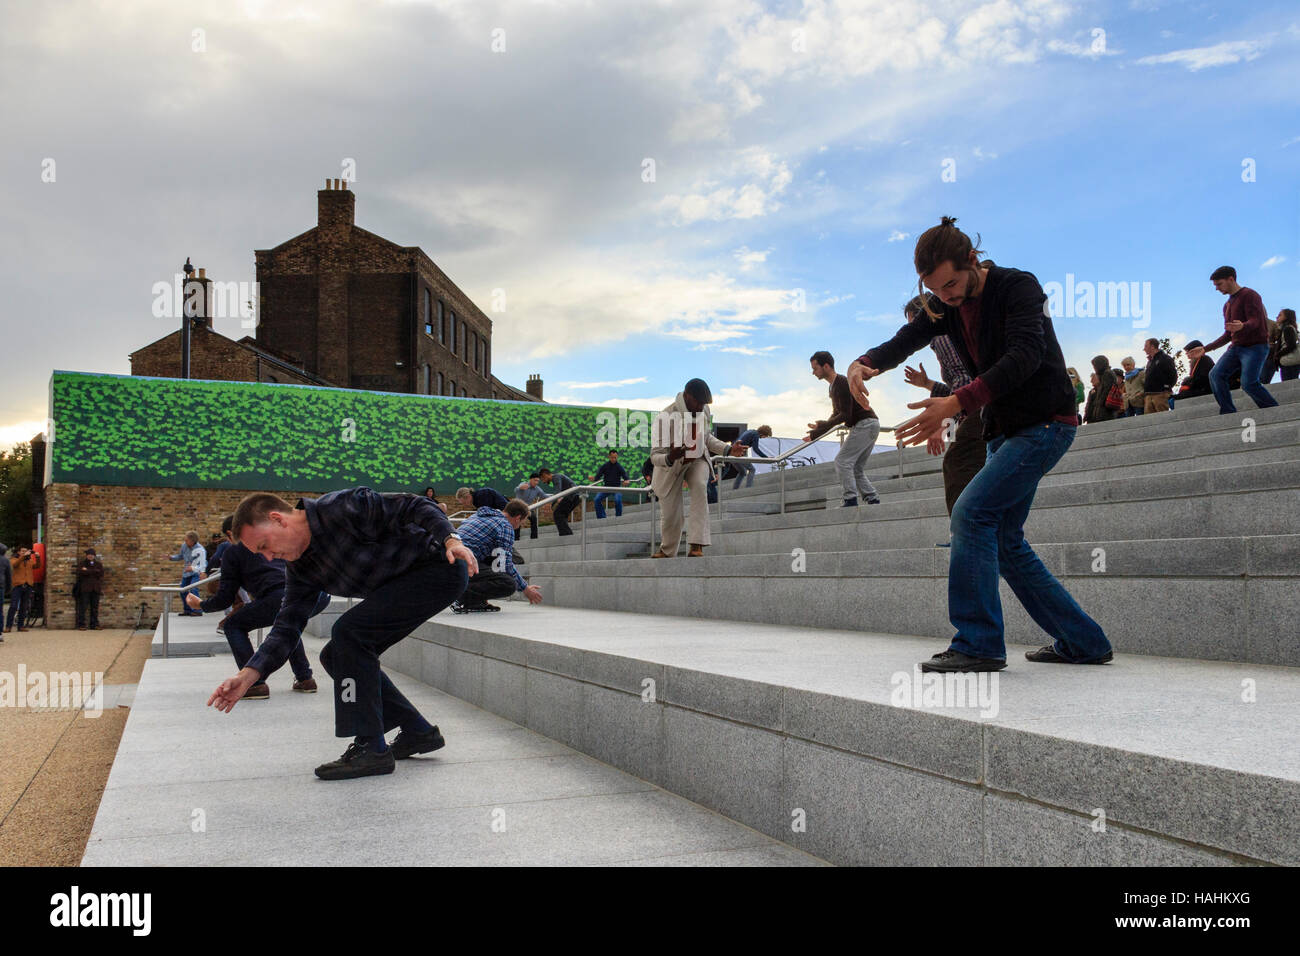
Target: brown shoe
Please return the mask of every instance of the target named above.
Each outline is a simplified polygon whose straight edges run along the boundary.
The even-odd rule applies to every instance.
[[[661,550],[659,550],[651,556],[653,559],[666,558],[674,557],[674,555],[667,554]]]
[[[247,700],[264,700],[269,699],[269,686],[264,682],[252,686],[247,690],[242,699]]]
[[[316,682],[312,677],[304,680],[294,682],[291,689],[296,692],[307,693],[315,693],[319,690]]]
[[[87,630],[87,627],[84,625],[78,625],[76,628],[77,630],[82,631]]]
[[[97,624],[93,625],[92,625],[90,629],[99,630],[103,629],[101,625]]]
[[[692,545],[688,552],[688,557],[704,557],[701,545]]]

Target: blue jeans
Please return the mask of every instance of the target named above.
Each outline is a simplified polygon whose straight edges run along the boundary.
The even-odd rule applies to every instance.
[[[379,656],[462,595],[468,582],[468,567],[463,560],[451,565],[435,555],[385,582],[334,621],[330,640],[320,652],[320,663],[334,680],[335,732],[337,737],[376,736],[398,727],[412,730],[419,725],[420,714],[381,670]]]
[[[265,596],[241,607],[226,619],[223,631],[231,650],[238,668],[242,670],[254,653],[248,632],[261,628],[268,628],[273,625],[282,603],[284,589],[276,589]],[[313,677],[313,672],[300,639],[288,658],[295,679],[300,681]],[[328,606],[330,598],[327,593],[322,592],[315,607],[310,616],[318,614]],[[262,674],[258,684],[264,683],[270,672]]]
[[[752,487],[756,470],[753,464],[746,462],[732,462],[733,467],[738,471],[733,485],[733,490],[741,488],[742,481],[745,481],[745,487]]]
[[[187,593],[194,593],[197,595],[199,589],[193,589],[192,592],[184,592],[179,595],[182,607],[181,614],[187,616],[202,616],[202,611],[190,610],[185,602]],[[200,576],[196,573],[190,572],[183,573],[180,583],[181,588],[200,580]]]
[[[949,619],[957,631],[950,648],[973,657],[1005,659],[1004,624],[997,578],[1001,575],[1037,624],[1054,639],[1055,652],[1070,661],[1083,662],[1099,658],[1112,649],[1101,627],[1085,613],[1025,541],[1023,529],[1040,481],[1070,448],[1077,428],[1057,422],[1031,426],[1009,436],[999,436],[988,442],[986,463],[957,499],[951,518],[951,548],[949,582]]]
[[[10,597],[10,607],[7,620],[6,629],[13,630],[15,626],[15,617],[17,617],[17,627],[26,627],[26,619],[32,603],[32,586],[23,584],[13,586]]]
[[[623,503],[621,493],[615,492],[600,492],[595,496],[594,503],[595,513],[597,519],[604,519],[606,516],[604,505],[604,500],[608,497],[613,499],[616,516],[622,517]]]
[[[1222,358],[1214,365],[1209,374],[1211,390],[1219,405],[1220,414],[1234,414],[1236,410],[1228,385],[1229,380],[1240,370],[1242,391],[1249,395],[1259,408],[1276,407],[1278,403],[1260,382],[1260,375],[1268,354],[1268,344],[1241,347],[1234,344],[1229,346]]]

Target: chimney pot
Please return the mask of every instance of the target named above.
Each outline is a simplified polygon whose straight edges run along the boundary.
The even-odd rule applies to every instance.
[[[198,270],[198,278],[201,280],[205,279],[205,268],[201,267]]]

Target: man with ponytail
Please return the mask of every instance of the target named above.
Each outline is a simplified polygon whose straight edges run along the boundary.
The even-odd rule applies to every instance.
[[[908,406],[922,411],[897,429],[900,445],[922,444],[940,433],[960,412],[981,414],[988,461],[961,493],[952,509],[948,612],[956,633],[949,648],[920,665],[923,671],[996,671],[1007,665],[998,579],[1000,574],[1037,624],[1053,638],[1053,643],[1025,655],[1033,662],[1099,664],[1112,660],[1112,648],[1100,626],[1085,613],[1024,540],[1023,528],[1039,483],[1070,447],[1078,426],[1075,396],[1046,306],[1046,295],[1033,273],[981,263],[979,250],[948,216],[919,237],[914,256],[920,290],[933,292],[921,317],[900,329],[891,340],[867,351],[849,368],[848,379],[855,399],[866,405],[866,380],[894,368],[939,335],[948,336],[975,379],[949,396],[926,399]]]

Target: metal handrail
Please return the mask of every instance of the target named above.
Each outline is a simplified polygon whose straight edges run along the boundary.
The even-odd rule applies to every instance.
[[[797,445],[775,457],[760,457],[720,455],[710,457],[711,469],[718,486],[718,512],[721,517],[724,510],[721,491],[722,482],[721,471],[726,462],[739,462],[771,464],[779,474],[780,486],[780,514],[786,514],[786,496],[785,473],[790,458],[807,448],[824,440],[830,435],[848,431],[846,427],[842,425],[828,430],[817,437]],[[903,446],[898,445],[898,476],[901,480],[904,476]],[[880,432],[895,432],[900,426],[880,426]]]
[[[196,582],[182,586],[143,586],[139,589],[143,592],[162,592],[164,596],[163,623],[162,633],[163,639],[163,657],[167,658],[169,654],[169,620],[171,612],[172,595],[190,591],[219,579],[222,575],[219,570],[213,574]]]
[[[651,515],[650,541],[652,554],[655,543],[654,500],[653,489],[647,485],[637,486],[631,484],[618,486],[596,485],[575,485],[528,505],[530,512],[534,511],[551,502],[576,494],[581,497],[583,512],[581,542],[581,559],[585,561],[586,557],[587,518],[585,509],[589,491],[609,494],[618,493],[637,493],[651,495],[652,510]],[[635,480],[644,482],[644,478]]]

